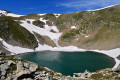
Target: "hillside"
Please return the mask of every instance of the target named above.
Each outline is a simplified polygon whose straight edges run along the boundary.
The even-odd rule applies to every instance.
[[[116,6],[109,7],[104,9],[93,11],[85,11],[68,14],[54,14],[50,13],[46,14],[36,14],[20,15],[12,13],[8,11],[2,10],[0,10],[0,38],[2,39],[10,45],[14,46],[13,47],[17,46],[22,48],[33,49],[37,47],[42,47],[46,48],[45,46],[49,47],[47,48],[58,47],[75,46],[79,48],[87,49],[91,50],[95,49],[102,50],[108,50],[120,47],[120,34],[119,36],[120,28],[120,15],[119,17],[120,11],[120,5],[116,5]],[[3,45],[9,48],[8,51],[10,48],[4,44]],[[11,51],[9,52],[13,52],[15,51]]]
[[[57,18],[56,22],[55,22],[58,27],[63,33],[59,41],[59,44],[62,46],[68,46],[72,45],[76,46],[80,48],[91,49],[101,49],[103,50],[108,49],[119,48],[120,46],[120,34],[119,36],[120,28],[120,15],[119,17],[120,11],[120,5],[118,5],[116,6],[110,7],[105,9],[94,11],[88,11],[78,12],[71,14],[66,14],[62,15],[58,18]],[[74,26],[77,28],[72,28],[72,26]]]
[[[36,42],[37,44],[37,41],[34,36],[33,34],[32,34],[27,30],[19,25],[19,23],[15,21],[10,17],[9,17],[4,16],[0,17],[0,38],[1,38],[7,42],[8,43],[13,45],[14,46],[18,46],[25,47],[33,49],[33,48],[35,44]]]

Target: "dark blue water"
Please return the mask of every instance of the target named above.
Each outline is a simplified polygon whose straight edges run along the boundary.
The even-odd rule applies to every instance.
[[[115,64],[114,58],[113,60],[111,57],[109,57],[106,55],[100,53],[94,52],[89,52],[91,51],[85,52],[67,52],[51,51],[39,51],[41,52],[36,52],[24,54],[18,55],[20,57],[26,60],[34,62],[43,67],[47,67],[55,71],[55,72],[59,72],[65,75],[73,75],[73,73],[75,73],[84,72],[86,69],[92,72],[95,72],[97,70],[107,68],[112,68]]]

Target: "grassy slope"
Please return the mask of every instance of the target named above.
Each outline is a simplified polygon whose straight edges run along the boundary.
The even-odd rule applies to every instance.
[[[44,44],[54,47],[56,47],[56,44],[53,42],[55,41],[53,41],[47,36],[43,36],[34,32],[35,35],[39,41],[40,44],[44,45]]]
[[[2,16],[4,17],[0,17],[0,37],[9,43],[13,45],[18,45],[19,46],[33,48],[34,44],[37,42],[33,34],[32,34],[24,28],[22,27],[10,17],[8,17]]]
[[[10,44],[17,46],[19,46],[29,48],[33,48],[37,42],[37,40],[36,40],[34,35],[32,34],[27,30],[19,25],[20,22],[21,24],[20,20],[31,19],[32,19],[36,20],[34,25],[39,25],[37,26],[43,27],[43,26],[45,23],[39,21],[40,17],[44,18],[45,19],[49,21],[47,22],[49,25],[52,24],[52,23],[56,18],[54,14],[48,13],[48,14],[41,16],[40,16],[36,14],[29,14],[24,16],[18,17],[10,17],[4,16],[0,17],[0,37]],[[45,37],[46,40],[43,41],[47,43],[46,44],[50,45],[52,44],[52,46],[56,46],[54,42],[52,41],[54,44],[47,42],[47,41],[51,40],[49,38]],[[16,20],[18,21],[15,21]]]
[[[120,34],[119,36],[120,28],[120,5],[119,5],[117,6],[116,6],[109,8],[97,11],[86,11],[70,14],[64,14],[57,18],[56,22],[55,22],[59,29],[64,32],[62,36],[59,41],[59,44],[62,46],[69,45],[73,45],[84,48],[91,49],[110,49],[115,48],[120,46]],[[72,30],[70,28],[71,26],[75,26],[78,28],[74,30]],[[86,35],[90,35],[89,38],[85,38],[84,36]]]

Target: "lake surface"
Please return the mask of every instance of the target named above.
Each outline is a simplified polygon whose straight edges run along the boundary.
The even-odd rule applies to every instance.
[[[95,72],[97,70],[107,68],[112,68],[115,64],[115,63],[114,59],[106,55],[100,53],[94,52],[89,52],[91,51],[85,52],[68,52],[52,51],[41,51],[39,52],[35,52],[23,54],[17,55],[20,57],[24,59],[25,60],[26,60],[37,63],[39,65],[42,67],[47,67],[55,71],[55,72],[59,72],[65,75],[71,75],[72,77],[73,73],[85,72],[83,71],[88,70],[91,72]]]

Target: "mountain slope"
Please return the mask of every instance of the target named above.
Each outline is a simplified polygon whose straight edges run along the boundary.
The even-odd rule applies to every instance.
[[[64,14],[57,18],[56,22],[55,22],[58,27],[63,33],[59,41],[59,44],[62,46],[68,46],[72,45],[76,46],[80,48],[91,49],[103,49],[103,50],[107,49],[111,49],[115,48],[120,47],[120,34],[119,36],[120,28],[120,15],[119,17],[120,11],[120,5],[118,5],[104,9],[95,11],[87,11],[79,12],[71,14]],[[76,28],[77,29],[73,29],[70,27],[75,26]]]
[[[33,49],[39,47],[44,47],[45,50],[46,47],[50,48],[55,47],[57,46],[57,42],[61,34],[60,32],[59,34],[59,31],[55,25],[54,27],[52,21],[49,21],[51,20],[57,17],[53,14],[46,14],[45,17],[43,14],[42,16],[35,14],[31,14],[18,17],[12,15],[8,16],[5,15],[8,14],[7,11],[4,11],[3,13],[3,9],[1,13],[2,15],[0,17],[1,27],[0,32],[1,32],[0,34],[1,44],[2,42],[5,47],[3,47],[11,52],[16,53],[21,53],[29,51],[33,51],[31,49]],[[52,18],[49,20],[48,21],[48,18]],[[12,12],[11,14],[13,14]],[[50,16],[52,15],[52,17]],[[27,49],[28,47],[29,49]],[[3,40],[5,41],[2,41]],[[23,51],[20,51],[21,50]]]
[[[10,44],[14,45],[15,46],[19,46],[28,48],[32,48],[32,50],[35,44],[36,42],[37,44],[37,41],[34,36],[33,34],[32,34],[27,30],[19,25],[18,22],[14,21],[11,17],[2,16],[1,18],[0,16],[0,38],[1,38]]]
[[[50,13],[46,14],[38,14],[18,15],[12,15],[14,14],[7,11],[1,10],[0,11],[0,15],[1,13],[0,20],[0,38],[1,38],[11,45],[16,46],[18,46],[22,48],[33,48],[38,46],[46,48],[46,47],[43,46],[48,46],[50,50],[52,47],[56,47],[75,46],[79,48],[90,49],[95,49],[104,50],[108,49],[119,48],[120,46],[120,33],[119,35],[120,29],[120,15],[119,17],[120,11],[120,5],[116,5],[116,6],[109,7],[104,9],[93,11],[85,11],[68,14],[54,14]],[[9,13],[9,17],[8,15]]]

